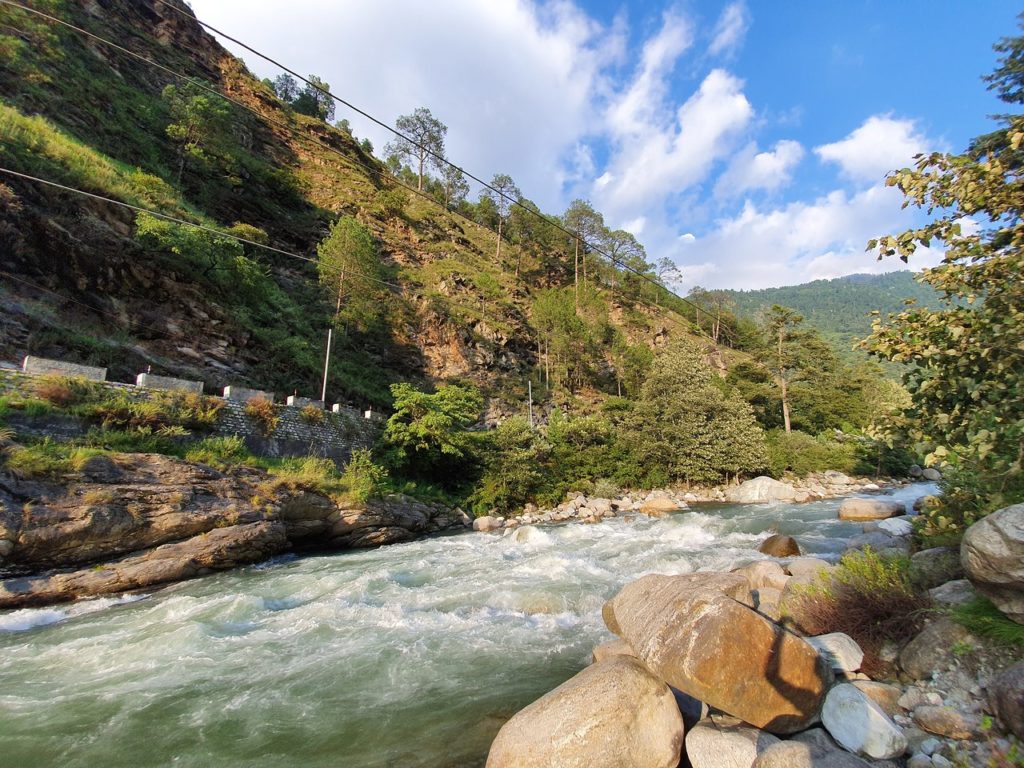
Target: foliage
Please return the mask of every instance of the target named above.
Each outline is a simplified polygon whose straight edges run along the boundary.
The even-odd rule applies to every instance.
[[[853,638],[866,654],[862,669],[869,675],[885,670],[879,654],[884,643],[890,641],[900,644],[911,638],[920,629],[924,614],[930,603],[927,596],[915,590],[910,578],[909,558],[902,556],[892,557],[882,556],[867,547],[862,551],[846,553],[833,573],[823,575],[799,595],[799,615],[803,624],[801,629],[811,634],[842,632]]]
[[[868,242],[868,249],[879,251],[879,258],[895,255],[907,261],[918,248],[941,242],[945,250],[940,266],[923,271],[921,279],[941,294],[940,308],[913,307],[875,323],[865,348],[885,359],[911,364],[903,378],[913,402],[906,415],[909,434],[928,454],[928,462],[943,462],[961,470],[960,478],[973,477],[949,495],[949,518],[965,526],[982,514],[1024,499],[1024,280],[1024,188],[1020,183],[1020,144],[1024,136],[1024,115],[1003,116],[1001,129],[977,141],[970,152],[958,155],[935,153],[918,157],[915,166],[891,173],[886,184],[897,187],[905,196],[904,206],[916,206],[938,216],[923,226]],[[1016,57],[1022,37],[1002,41],[1000,50],[1006,54],[989,85],[1008,103],[1021,104],[1022,71]]]
[[[299,413],[299,418],[309,424],[314,425],[323,423],[325,419],[325,414],[323,408],[311,404],[303,407]]]
[[[327,495],[334,495],[344,490],[341,483],[341,478],[334,463],[331,459],[319,457],[285,458],[268,468],[268,473],[271,478],[267,486],[268,491],[282,488],[290,490],[304,490]]]
[[[655,359],[649,376],[643,386],[640,399],[625,421],[627,440],[638,463],[652,472],[662,471],[668,481],[690,483],[711,483],[762,470],[766,463],[764,434],[754,419],[751,407],[734,394],[726,392],[707,363],[702,349],[678,342]]]
[[[371,452],[367,449],[354,449],[346,465],[341,477],[341,482],[349,496],[360,502],[364,502],[382,493],[388,478],[387,470],[373,461]]]
[[[380,318],[383,311],[385,290],[382,283],[385,276],[373,237],[367,229],[352,217],[342,216],[332,225],[329,235],[317,247],[317,267],[321,283],[327,288],[335,308],[335,323],[337,327],[366,331]]]
[[[430,110],[419,106],[412,114],[399,116],[396,120],[396,129],[401,135],[387,145],[384,154],[397,156],[400,160],[411,159],[417,163],[418,190],[422,192],[427,170],[430,166],[442,167],[445,150],[444,144],[447,126],[433,116]]]
[[[551,448],[541,435],[530,427],[525,418],[515,417],[502,422],[490,435],[484,453],[484,472],[472,498],[474,511],[483,514],[494,508],[507,513],[536,497],[547,476],[546,465]]]
[[[474,460],[472,438],[466,428],[477,422],[484,404],[480,392],[474,388],[452,384],[439,387],[435,393],[422,392],[405,383],[391,385],[394,412],[388,420],[382,438],[382,443],[390,465],[413,476],[433,478],[450,487],[465,481],[467,470]]]
[[[1024,626],[1008,618],[987,598],[980,596],[966,604],[952,608],[952,618],[976,635],[987,637],[1000,644],[1024,649]]]
[[[88,458],[102,454],[102,450],[55,442],[47,439],[27,445],[11,445],[2,456],[3,465],[5,469],[20,477],[51,477],[79,470]]]
[[[168,430],[167,428],[154,429],[148,425],[132,429],[113,429],[102,427],[90,429],[82,441],[86,446],[121,453],[153,453],[167,455],[178,455],[181,451],[180,438],[188,435],[188,433],[181,434],[180,428]]]
[[[67,377],[52,375],[38,377],[32,383],[31,390],[39,398],[58,408],[66,408],[91,400],[96,400],[100,395],[101,387],[93,382],[80,377]]]
[[[161,95],[167,104],[172,121],[166,128],[166,134],[178,147],[178,159],[177,180],[179,185],[188,162],[203,164],[216,162],[221,168],[234,170],[231,149],[233,143],[231,134],[232,112],[230,104],[216,95],[211,84],[191,80],[180,86],[167,85]]]
[[[224,405],[221,399],[183,391],[158,391],[141,398],[123,390],[104,388],[102,397],[97,401],[83,404],[75,411],[106,428],[158,430],[162,428],[180,427],[186,429],[211,429],[217,422]]]
[[[778,478],[786,474],[805,476],[811,473],[836,470],[851,474],[858,468],[854,445],[847,443],[841,443],[821,437],[814,437],[798,430],[787,433],[783,430],[771,430],[766,433],[768,468],[772,476]]]
[[[278,416],[275,406],[269,399],[259,396],[249,398],[244,408],[244,413],[256,423],[265,436],[271,436],[275,433],[278,423]]]
[[[217,468],[222,469],[245,462],[251,458],[243,439],[235,434],[231,436],[210,436],[188,447],[184,456],[187,461],[206,464]]]
[[[409,194],[399,186],[395,186],[388,189],[382,190],[377,193],[374,209],[377,214],[385,219],[390,219],[397,218],[403,215],[407,206],[409,205]]]

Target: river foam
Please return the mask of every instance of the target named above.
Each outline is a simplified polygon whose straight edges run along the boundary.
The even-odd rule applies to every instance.
[[[482,765],[490,740],[505,718],[583,667],[594,644],[610,638],[599,616],[603,602],[627,582],[644,574],[727,569],[762,557],[755,549],[770,529],[796,536],[809,552],[833,559],[858,525],[836,521],[837,500],[799,505],[708,506],[660,519],[618,518],[594,525],[573,524],[530,531],[515,538],[498,534],[464,534],[329,556],[288,558],[171,587],[151,595],[84,601],[71,606],[0,613],[0,764],[44,768],[172,766],[385,768],[391,766],[434,768]],[[897,491],[896,498],[908,502],[933,489],[919,485]]]

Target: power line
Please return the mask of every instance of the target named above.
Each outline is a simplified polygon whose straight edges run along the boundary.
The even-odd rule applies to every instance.
[[[0,0],[0,4],[16,7],[63,26],[115,49],[229,102],[255,115],[261,120],[284,129],[337,155],[349,167],[367,170],[364,166],[358,166],[340,150],[302,133],[295,127],[261,113],[247,104],[101,36],[46,13],[11,0]],[[272,59],[227,35],[164,0],[156,0],[172,10],[242,46],[269,62],[294,75],[311,86],[417,146],[422,146],[375,118],[313,83]],[[505,195],[477,177],[469,173],[442,157],[439,159],[514,204],[584,245],[584,257],[588,246],[587,242],[555,220]],[[615,266],[638,277],[699,312],[711,313],[705,308],[673,292],[661,283],[591,244],[591,251],[605,257]],[[495,235],[495,231],[459,212],[442,205],[431,196],[392,176],[383,177],[477,227]],[[249,241],[253,245],[270,249],[283,254],[309,261],[315,260]],[[706,336],[714,342],[715,338],[698,327],[698,334]],[[731,333],[723,328],[728,336],[735,341]],[[127,205],[114,200],[107,200],[112,203]],[[665,307],[666,311],[678,313],[669,307]],[[217,234],[231,236],[216,230]],[[179,221],[188,225],[192,222]],[[164,215],[148,211],[159,216]]]
[[[236,44],[353,111],[428,154],[438,163],[442,163],[458,171],[513,205],[544,221],[583,244],[585,254],[587,248],[609,260],[614,266],[629,272],[653,284],[696,310],[711,314],[707,309],[676,293],[658,281],[582,238],[578,234],[566,228],[558,221],[524,205],[518,200],[507,195],[487,182],[424,145],[369,113],[312,81],[266,54],[201,20],[196,16],[166,0],[155,0],[171,10],[196,22],[206,29]]]

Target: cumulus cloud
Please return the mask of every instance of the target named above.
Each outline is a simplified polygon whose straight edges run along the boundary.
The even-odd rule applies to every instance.
[[[897,119],[887,116],[872,116],[845,138],[836,142],[815,147],[814,151],[821,160],[839,165],[842,174],[851,180],[877,182],[890,171],[910,165],[915,154],[928,151],[928,140],[917,128],[913,120]]]
[[[774,190],[787,185],[791,179],[791,172],[804,156],[804,150],[800,143],[792,140],[780,140],[771,151],[757,152],[757,144],[752,142],[735,155],[729,166],[716,182],[715,189],[716,195],[722,197],[734,197],[755,189]]]
[[[715,55],[728,54],[734,52],[741,44],[745,36],[750,23],[749,15],[744,2],[734,2],[724,9],[714,29],[713,38],[708,50],[710,54]]]

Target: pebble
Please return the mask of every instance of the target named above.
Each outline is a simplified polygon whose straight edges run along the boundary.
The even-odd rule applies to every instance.
[[[953,763],[948,759],[941,755],[936,754],[931,757],[931,764],[936,768],[953,768]]]
[[[930,757],[921,753],[917,753],[910,758],[907,763],[907,768],[932,768],[933,764]]]

